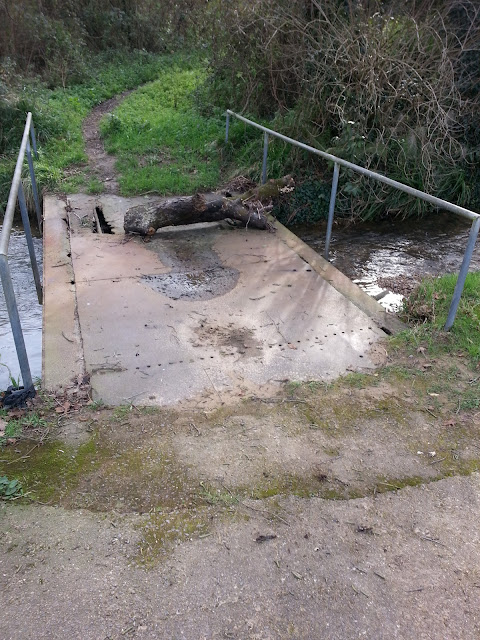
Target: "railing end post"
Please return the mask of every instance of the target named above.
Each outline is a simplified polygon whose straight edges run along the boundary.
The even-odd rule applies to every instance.
[[[333,223],[335,206],[339,175],[339,164],[335,162],[334,167],[334,171],[329,208],[327,227],[326,235],[324,256],[325,260],[329,261],[329,250],[331,238]]]

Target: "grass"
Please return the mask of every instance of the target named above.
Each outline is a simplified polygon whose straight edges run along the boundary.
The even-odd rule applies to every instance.
[[[5,409],[0,409],[0,421],[4,420],[5,422],[3,433],[0,437],[0,446],[4,446],[10,438],[17,439],[22,438],[24,431],[33,430],[39,430],[43,431],[47,429],[47,421],[38,412],[34,411],[28,412],[23,416],[16,418],[9,418],[9,412]]]
[[[416,291],[405,301],[404,310],[404,316],[410,322],[416,324],[413,328],[400,334],[394,339],[393,344],[416,348],[425,347],[430,355],[453,352],[459,352],[467,355],[475,368],[480,362],[480,272],[468,273],[455,321],[452,329],[448,332],[443,331],[457,278],[454,273],[437,278],[429,278],[423,281]]]
[[[187,194],[216,187],[220,178],[220,155],[218,149],[218,138],[222,128],[222,122],[219,116],[204,117],[195,109],[192,94],[205,78],[204,63],[179,60],[171,67],[162,71],[158,79],[142,87],[124,100],[114,113],[105,117],[100,126],[108,152],[118,157],[117,167],[120,172],[120,187],[123,195],[153,192],[165,195],[174,194]]]
[[[140,52],[125,54],[116,52],[94,56],[82,83],[67,87],[50,89],[37,80],[22,79],[22,84],[12,88],[8,97],[0,102],[0,207],[5,206],[27,111],[32,111],[39,147],[39,157],[35,162],[36,177],[41,191],[101,193],[103,187],[101,182],[89,173],[82,131],[82,122],[94,106],[127,90],[142,86],[124,100],[112,114],[106,114],[101,123],[101,131],[107,151],[116,156],[121,193],[126,196],[147,193],[157,193],[162,195],[187,194],[216,188],[222,180],[241,174],[260,180],[263,137],[258,131],[232,118],[230,124],[228,144],[224,143],[225,113],[213,105],[202,104],[202,86],[206,78],[207,61],[198,54],[177,54],[158,56]],[[277,140],[271,140],[269,145],[268,170],[270,176],[283,175],[291,166],[292,148]],[[24,170],[24,185],[28,201],[32,205],[32,192],[29,174]],[[282,128],[282,121],[277,119],[277,128]]]
[[[11,87],[9,95],[0,102],[2,145],[0,152],[0,206],[4,208],[9,190],[27,111],[31,111],[39,144],[39,158],[35,163],[36,174],[40,189],[74,192],[85,189],[94,194],[98,189],[98,184],[88,176],[82,131],[83,120],[94,106],[118,94],[155,79],[161,73],[184,60],[181,56],[156,56],[142,52],[124,54],[120,52],[109,52],[92,58],[88,71],[82,83],[64,88],[51,89],[35,79],[22,79],[17,86]],[[31,190],[28,176],[24,179],[27,193]]]
[[[90,68],[82,83],[65,88],[50,89],[37,80],[24,80],[23,84],[12,88],[9,97],[1,102],[2,144],[0,151],[0,207],[5,206],[27,111],[32,111],[39,147],[39,157],[35,162],[36,177],[41,191],[101,193],[103,184],[95,177],[89,174],[82,131],[82,122],[94,106],[127,90],[143,85],[124,100],[114,112],[105,116],[101,123],[101,131],[108,152],[117,156],[117,169],[120,174],[120,189],[123,196],[143,193],[186,194],[216,188],[223,177],[243,173],[259,180],[263,139],[256,130],[232,118],[228,145],[224,144],[225,114],[211,105],[202,105],[199,91],[206,78],[206,61],[201,56],[181,54],[155,56],[140,52],[123,54],[117,53],[93,57]],[[279,176],[284,169],[286,148],[284,144],[272,141],[269,152],[269,172]],[[25,169],[24,185],[28,201],[32,202],[30,178]]]
[[[206,75],[205,60],[178,58],[170,67],[160,72],[158,79],[142,87],[124,100],[113,113],[105,116],[101,123],[101,131],[108,152],[118,157],[117,168],[120,173],[120,187],[123,195],[135,195],[154,192],[163,195],[188,194],[217,187],[220,181],[241,173],[259,181],[260,177],[263,137],[256,129],[246,126],[236,119],[231,119],[228,144],[224,143],[225,113],[211,105],[202,108],[199,98]],[[286,166],[289,146],[274,140],[270,143],[268,167],[271,175],[282,176]]]

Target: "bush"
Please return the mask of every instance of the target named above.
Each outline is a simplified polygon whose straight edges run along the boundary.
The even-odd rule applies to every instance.
[[[211,47],[211,75],[207,89],[212,103],[239,111],[247,110],[259,117],[275,117],[283,132],[348,160],[459,204],[472,207],[476,205],[473,189],[480,146],[479,69],[480,7],[471,0],[425,1],[406,8],[407,3],[326,0],[322,3],[284,0],[227,3],[217,0],[209,3],[205,33]],[[427,206],[383,185],[364,179],[358,175],[342,171],[337,208],[338,213],[353,213],[365,218],[386,214],[422,214]],[[304,167],[303,156],[297,158]]]

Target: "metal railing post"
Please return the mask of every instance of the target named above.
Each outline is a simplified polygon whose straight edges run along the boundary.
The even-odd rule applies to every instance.
[[[32,143],[32,145],[34,153],[36,159],[38,159],[37,145],[35,131],[33,122],[33,118],[30,123],[30,135]]]
[[[32,155],[30,145],[30,144],[27,140],[26,152],[29,169],[31,179],[32,189],[35,207],[39,229],[41,229],[42,222],[42,218],[39,199],[37,185],[34,170]]]
[[[448,331],[452,326],[454,322],[463,290],[474,248],[480,228],[480,218],[476,218],[472,223],[467,245],[464,256],[455,287],[453,296],[446,323],[444,327],[445,331]]]
[[[334,163],[334,174],[330,201],[325,248],[325,258],[328,259],[339,171],[339,167],[344,167],[357,173],[380,182],[431,204],[439,209],[443,209],[472,221],[472,226],[468,244],[458,278],[447,321],[444,330],[450,329],[453,323],[461,296],[480,225],[480,214],[409,186],[363,167],[286,136],[246,118],[228,109],[227,114],[227,130],[226,139],[228,139],[228,129],[231,116],[264,132],[264,151],[262,171],[262,183],[266,183],[266,168],[269,136],[273,137],[314,154]]]
[[[330,245],[333,222],[337,188],[338,187],[339,171],[340,168],[338,163],[334,163],[334,170],[330,200],[327,226],[325,246],[324,256],[327,261],[329,258],[329,249]]]
[[[17,306],[7,258],[4,254],[0,254],[0,275],[11,326],[16,348],[24,389],[29,390],[33,388],[33,383],[31,374],[20,320]]]
[[[43,291],[34,247],[30,224],[22,183],[20,182],[18,190],[18,200],[20,208],[30,259],[33,274],[39,303],[43,304]]]
[[[230,114],[227,110],[226,119],[226,128],[225,141],[226,143],[228,142],[229,134],[230,118]]]
[[[262,184],[265,184],[267,180],[267,160],[268,152],[269,138],[267,133],[265,131],[264,136],[263,161],[262,164]]]

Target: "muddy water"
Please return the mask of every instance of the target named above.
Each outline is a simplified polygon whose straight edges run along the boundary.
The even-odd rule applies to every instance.
[[[337,268],[348,276],[371,295],[375,295],[389,287],[382,284],[382,278],[391,279],[400,278],[417,280],[426,275],[436,275],[447,273],[458,272],[464,253],[471,224],[457,217],[446,214],[438,214],[427,219],[402,221],[395,220],[372,223],[337,225],[333,230],[330,251],[330,260]],[[313,248],[323,255],[325,238],[325,223],[313,226],[292,228],[294,232]],[[390,293],[380,301],[387,309],[393,310],[401,304],[403,297],[400,293]],[[475,250],[471,265],[471,270],[480,270],[480,239]]]
[[[42,357],[42,307],[38,301],[25,238],[22,232],[12,231],[9,250],[9,263],[21,322],[32,375],[34,377],[41,377]],[[14,377],[18,379],[20,371],[3,292],[0,286],[0,363],[8,366],[0,366],[0,391],[10,385],[9,376],[9,369]],[[34,242],[37,259],[41,261],[39,267],[41,270],[42,242],[41,238],[34,238]]]
[[[146,246],[157,253],[163,263],[171,268],[171,272],[167,274],[143,276],[143,281],[153,289],[173,299],[208,300],[226,293],[234,288],[238,281],[239,273],[236,269],[229,268],[222,264],[220,258],[213,248],[213,243],[216,237],[215,229],[207,227],[202,229],[165,232],[160,233]],[[175,239],[174,244],[168,241]]]

